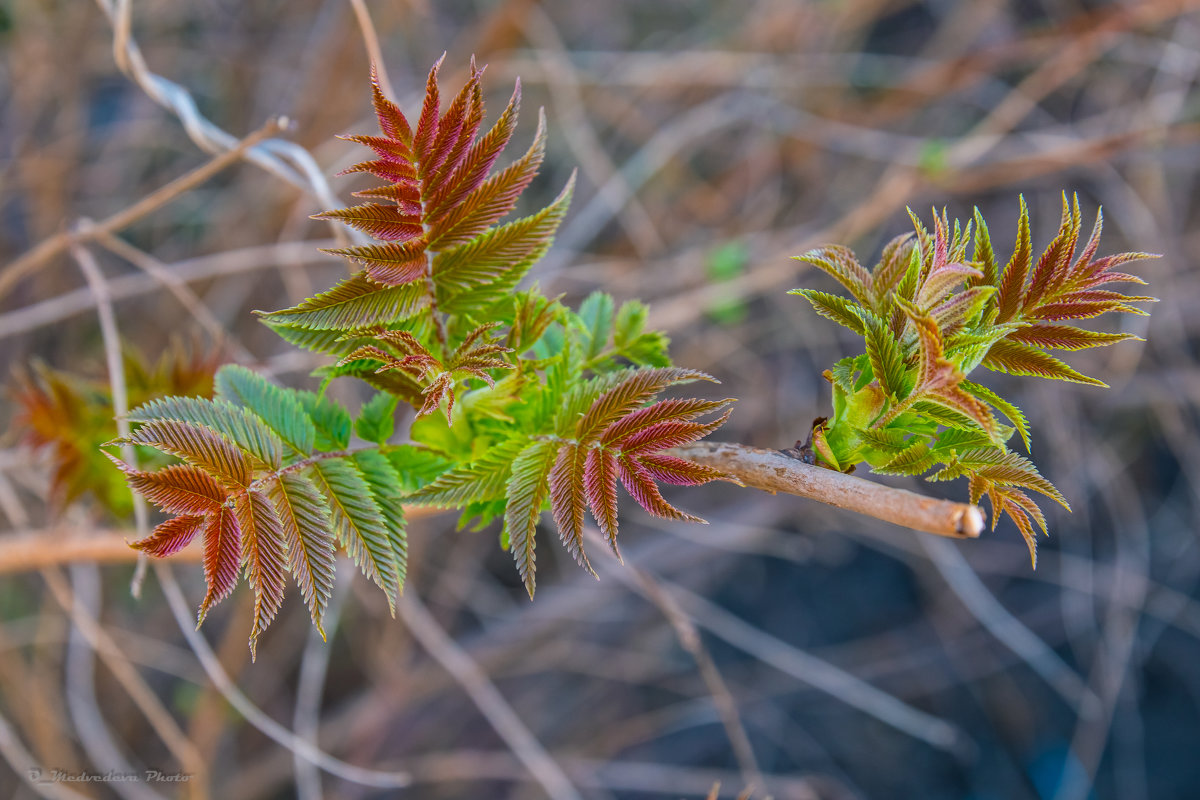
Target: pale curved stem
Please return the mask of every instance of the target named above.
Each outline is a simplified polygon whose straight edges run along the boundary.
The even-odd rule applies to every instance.
[[[981,509],[975,505],[936,499],[809,464],[776,451],[756,448],[734,443],[700,442],[671,450],[674,455],[719,469],[745,486],[773,493],[781,492],[804,497],[919,531],[955,538],[977,538],[984,530],[985,518]]]

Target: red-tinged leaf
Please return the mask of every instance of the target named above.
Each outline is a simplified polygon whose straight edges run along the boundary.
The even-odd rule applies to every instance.
[[[322,219],[337,219],[365,232],[378,239],[391,242],[404,242],[418,237],[424,232],[419,216],[405,215],[397,205],[366,204],[330,211],[313,216]]]
[[[959,454],[958,459],[960,464],[993,483],[1005,486],[1014,486],[1031,489],[1043,494],[1057,502],[1070,512],[1070,506],[1059,490],[1039,473],[1035,465],[1028,459],[1012,451],[986,448],[968,450]]]
[[[1034,501],[1027,495],[1019,490],[1011,489],[1005,490],[1006,497],[1011,503],[1021,507],[1038,525],[1041,529],[1044,535],[1048,535],[1048,527],[1043,513]]]
[[[437,137],[440,112],[440,102],[437,76],[445,57],[444,53],[433,66],[427,79],[426,93],[413,142],[413,147],[421,167],[422,178],[433,172],[427,166],[434,161],[433,145]]]
[[[443,216],[460,204],[465,202],[470,194],[483,184],[499,156],[510,140],[516,129],[521,95],[521,86],[518,78],[512,97],[504,111],[491,128],[480,140],[471,145],[460,164],[448,178],[433,191],[426,204],[428,218],[436,229]]]
[[[715,381],[712,377],[702,372],[680,368],[630,369],[628,375],[594,401],[576,426],[577,440],[583,445],[597,440],[605,429],[610,425],[645,403],[669,386],[688,381],[697,380]]]
[[[1013,502],[1008,496],[1004,496],[1001,505],[1001,509],[997,513],[1007,512],[1016,525],[1026,543],[1030,553],[1032,568],[1036,569],[1037,561],[1037,544],[1036,535],[1024,510]]]
[[[300,474],[283,474],[268,485],[268,492],[280,518],[291,572],[309,610],[313,623],[325,638],[321,620],[331,598],[336,567],[335,563],[336,551],[332,533],[333,525],[328,506],[312,482]]]
[[[419,185],[413,181],[405,181],[401,183],[384,185],[354,192],[354,196],[358,197],[386,199],[394,202],[405,214],[421,214],[421,203]]]
[[[1041,256],[1033,273],[1023,304],[1024,309],[1028,311],[1043,302],[1054,293],[1067,277],[1070,271],[1080,229],[1080,212],[1077,195],[1071,205],[1063,193],[1063,220],[1057,235]]]
[[[372,65],[372,90],[374,107],[382,131],[390,139],[397,140],[409,146],[412,142],[412,134],[410,126],[405,116],[395,104],[385,96],[379,83],[376,68]]]
[[[529,149],[521,158],[474,189],[462,200],[454,204],[448,204],[444,215],[430,224],[430,247],[441,252],[473,240],[514,208],[518,198],[536,175],[543,160],[546,140],[545,114],[539,110],[539,120],[534,140]]]
[[[395,365],[398,361],[397,357],[377,346],[368,344],[359,346],[343,358],[338,361],[336,365],[341,366],[357,360],[374,360],[382,362],[388,367]]]
[[[648,471],[633,458],[620,455],[617,460],[617,471],[623,486],[632,498],[647,512],[660,518],[701,523],[706,524],[704,520],[676,509],[664,499]]]
[[[443,399],[448,399],[446,415],[448,422],[452,423],[452,415],[455,399],[453,391],[454,381],[450,372],[442,372],[421,392],[426,397],[423,406],[417,413],[418,418],[438,410]]]
[[[426,184],[430,187],[440,184],[457,167],[476,134],[482,119],[483,107],[480,83],[482,72],[472,63],[470,77],[439,121],[437,134],[433,146],[433,158],[429,164],[424,165],[426,174],[434,178]]]
[[[660,422],[645,428],[627,437],[621,444],[622,453],[638,454],[671,448],[691,443],[711,433],[726,422],[732,410],[730,409],[714,420],[708,423],[689,421],[671,420]]]
[[[1110,333],[1091,331],[1070,326],[1039,323],[1020,329],[1009,334],[1007,339],[1037,347],[1076,351],[1100,346],[1104,346],[1131,339],[1141,341],[1140,337],[1125,333]]]
[[[1070,270],[1068,277],[1067,285],[1074,284],[1077,278],[1088,273],[1091,267],[1092,261],[1098,248],[1103,227],[1103,215],[1102,208],[1098,208],[1096,217],[1091,235],[1082,252]]]
[[[1001,274],[1000,291],[998,297],[998,322],[1005,322],[1013,318],[1021,307],[1027,275],[1032,265],[1032,250],[1028,210],[1022,195],[1020,199],[1020,213],[1018,225],[1018,237],[1014,253]]]
[[[1100,301],[1085,303],[1076,302],[1048,304],[1037,309],[1037,317],[1044,320],[1053,322],[1057,321],[1087,319],[1094,318],[1110,312],[1125,312],[1144,316],[1146,312],[1118,301]]]
[[[895,237],[885,245],[879,262],[872,272],[872,291],[875,301],[871,307],[878,313],[883,313],[891,306],[887,299],[907,272],[914,245],[912,233]]]
[[[207,521],[205,516],[176,516],[157,525],[151,534],[146,538],[130,543],[131,547],[154,557],[167,557],[180,551],[192,541]]]
[[[1147,286],[1147,282],[1138,276],[1126,273],[1112,272],[1103,272],[1093,276],[1085,277],[1073,282],[1075,288],[1081,290],[1093,289],[1111,283],[1133,283]]]
[[[932,309],[930,313],[944,335],[955,332],[970,320],[978,310],[996,290],[993,286],[981,285],[954,294],[948,299]]]
[[[587,454],[584,472],[584,490],[591,513],[601,531],[607,539],[618,560],[622,560],[617,544],[618,522],[618,505],[616,489],[617,481],[617,469],[616,456],[611,452],[601,448],[590,448]]]
[[[990,490],[991,486],[990,482],[976,475],[970,475],[968,478],[969,498],[969,502],[974,505],[978,505],[984,493]],[[993,518],[992,529],[995,530],[995,516],[993,513]]]
[[[1134,302],[1158,302],[1157,298],[1145,296],[1137,296],[1125,295],[1118,292],[1106,290],[1089,289],[1070,293],[1058,299],[1059,304],[1109,302],[1127,303]]]
[[[1055,357],[1033,347],[1008,340],[1001,340],[992,346],[981,365],[987,368],[1015,375],[1033,376],[1081,383],[1103,387],[1108,387],[1103,382],[1080,373]]]
[[[854,254],[848,247],[833,245],[814,249],[793,259],[811,264],[832,276],[848,290],[864,306],[872,306],[872,276],[858,261]]]
[[[209,609],[229,595],[237,583],[241,558],[241,533],[236,515],[231,508],[222,506],[217,513],[209,517],[204,533],[204,549],[203,564],[207,590],[199,609],[198,624],[203,622]]]
[[[368,173],[392,184],[405,185],[413,189],[419,189],[418,176],[414,167],[410,163],[380,159],[358,163],[341,171],[338,175],[342,176],[361,173]]]
[[[919,370],[915,391],[937,384],[940,372],[939,366],[944,360],[944,346],[939,327],[933,317],[917,309],[907,302],[897,298],[897,303],[908,317],[917,332],[920,349],[919,354]]]
[[[970,279],[977,279],[982,277],[982,273],[977,269],[968,265],[959,263],[951,263],[930,271],[919,289],[916,303],[919,307],[926,308],[941,301],[951,294],[950,290]]]
[[[535,214],[518,219],[493,229],[458,247],[438,252],[432,263],[432,274],[440,290],[452,298],[455,292],[489,284],[504,286],[514,284],[534,262],[548,249],[569,205],[576,180],[573,172],[565,187],[553,203]],[[507,285],[501,281],[514,275]]]
[[[154,420],[142,424],[128,439],[134,444],[147,445],[178,457],[208,473],[227,485],[243,487],[250,483],[252,472],[249,460],[244,453],[222,436],[206,427],[172,420]]]
[[[688,421],[707,413],[717,410],[735,401],[728,399],[711,401],[698,399],[668,399],[636,410],[620,419],[606,428],[599,440],[606,446],[621,447],[624,438],[636,433],[654,424],[674,420]]]
[[[413,159],[413,153],[407,144],[394,138],[368,135],[349,135],[347,136],[338,136],[337,138],[363,145],[372,149],[382,160],[400,163],[411,163]]]
[[[962,380],[961,374],[956,382],[931,391],[922,395],[922,399],[931,402],[950,408],[963,414],[975,422],[991,437],[995,436],[997,431],[997,423],[988,406],[960,386]]]
[[[584,465],[588,454],[587,449],[569,443],[560,449],[554,465],[549,474],[549,488],[553,514],[562,542],[577,564],[595,575],[583,548],[583,524],[585,505]]]
[[[404,242],[357,246],[346,248],[324,250],[331,253],[344,256],[363,266],[366,277],[376,284],[393,287],[412,282],[424,276],[428,263],[425,251],[425,240],[419,236]]]
[[[1110,272],[1113,268],[1122,264],[1142,260],[1159,258],[1161,255],[1143,252],[1128,252],[1103,257],[1093,260],[1086,270],[1081,270],[1082,277],[1089,278],[1099,278],[1104,275],[1104,282],[1115,280]]]
[[[673,485],[688,486],[702,485],[715,480],[729,479],[727,475],[718,469],[666,454],[658,453],[638,455],[638,461],[649,476],[656,481]]]
[[[250,647],[253,661],[255,655],[257,638],[277,615],[284,597],[285,545],[283,526],[274,508],[262,492],[251,490],[235,498],[234,509],[242,535],[242,545],[248,582],[255,594],[253,623],[250,638]]]
[[[109,453],[104,453],[126,476],[126,480],[131,489],[141,494],[167,513],[202,516],[211,513],[227,499],[227,493],[208,472],[189,465],[171,465],[153,472],[145,472],[134,469]]]

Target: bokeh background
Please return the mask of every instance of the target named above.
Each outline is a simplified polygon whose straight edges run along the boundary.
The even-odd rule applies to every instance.
[[[494,116],[520,75],[525,97],[515,151],[532,137],[537,106],[545,106],[551,130],[547,162],[526,203],[543,205],[578,167],[575,204],[535,279],[573,302],[595,289],[652,303],[651,323],[670,332],[677,363],[712,372],[741,403],[717,439],[787,448],[829,404],[821,372],[854,345],[786,289],[831,283],[788,257],[825,242],[849,243],[871,264],[883,242],[910,227],[904,206],[965,217],[978,205],[1007,258],[1021,193],[1032,208],[1036,248],[1056,232],[1061,191],[1078,192],[1088,226],[1096,206],[1105,207],[1104,253],[1141,249],[1166,255],[1135,266],[1161,300],[1151,315],[1108,323],[1146,339],[1067,358],[1112,389],[988,378],[1032,418],[1035,462],[1070,498],[1074,513],[1047,507],[1051,530],[1035,572],[1011,522],[975,542],[948,542],[802,500],[718,486],[671,495],[711,525],[660,524],[631,507],[622,528],[627,569],[604,564],[599,583],[579,571],[547,535],[539,550],[539,597],[530,604],[494,531],[456,532],[445,514],[413,522],[409,590],[428,611],[420,636],[363,579],[341,580],[336,631],[323,646],[294,595],[248,661],[249,594],[243,589],[211,614],[202,631],[223,668],[263,716],[250,722],[192,652],[152,572],[139,601],[130,597],[131,564],[12,571],[0,583],[0,796],[290,798],[696,798],[720,780],[726,798],[756,783],[754,798],[1190,798],[1200,789],[1200,542],[1197,538],[1199,281],[1200,19],[1196,2],[1059,0],[787,0],[543,2],[532,0],[138,0],[3,0],[0,4],[0,280],[19,255],[85,219],[104,220],[209,159],[216,128],[241,138],[280,113],[342,203],[359,182],[332,176],[361,155],[335,135],[369,131],[370,27],[398,99],[412,109],[429,66],[445,49],[444,85],[455,91],[472,54],[488,65],[485,90]],[[86,245],[114,302],[120,337],[152,359],[172,337],[268,371],[287,384],[311,387],[313,363],[257,324],[250,310],[281,308],[337,281],[346,267],[318,251],[333,231],[308,217],[325,206],[288,151],[274,149],[275,172],[243,162],[157,207],[133,224]],[[75,260],[60,252],[10,284],[0,302],[0,360],[5,371],[35,360],[106,384],[96,292]],[[130,535],[131,524],[88,499],[56,512],[47,503],[49,460],[19,447],[20,430],[9,430],[0,457],[2,536]],[[356,766],[412,775],[406,791],[321,772],[261,732],[268,720]],[[33,764],[75,772],[198,771],[192,781],[29,785],[22,777]],[[492,685],[553,762],[538,775],[481,712]],[[198,567],[174,567],[192,604],[201,597]],[[901,484],[957,500],[966,486]],[[446,672],[447,652],[480,668]],[[196,108],[185,127],[178,108],[189,97]]]

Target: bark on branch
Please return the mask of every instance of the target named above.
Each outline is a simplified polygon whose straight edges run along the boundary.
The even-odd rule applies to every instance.
[[[767,450],[729,443],[701,442],[671,450],[675,455],[720,469],[746,486],[773,493],[781,492],[811,499],[916,530],[954,538],[977,538],[984,530],[985,518],[981,509],[974,505],[936,499],[831,470],[813,466],[774,450]]]

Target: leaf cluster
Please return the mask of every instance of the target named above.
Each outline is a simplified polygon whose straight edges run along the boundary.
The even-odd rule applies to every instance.
[[[132,512],[131,497],[119,475],[114,472],[98,447],[117,435],[110,384],[106,380],[65,372],[37,362],[15,372],[11,393],[16,409],[12,429],[20,432],[22,443],[34,450],[46,452],[51,466],[49,503],[56,511],[89,494],[109,513],[120,519]],[[126,389],[131,404],[136,405],[167,395],[211,396],[218,355],[173,339],[155,362],[132,348],[122,352]]]
[[[1099,211],[1090,236],[1080,251],[1081,216],[1077,197],[1069,201],[1064,194],[1062,220],[1056,237],[1034,261],[1028,211],[1022,198],[1014,254],[1002,265],[997,259],[986,223],[978,211],[965,225],[936,214],[932,233],[910,212],[916,232],[891,240],[873,270],[865,269],[847,247],[826,246],[797,257],[836,278],[850,297],[803,288],[790,293],[804,296],[818,313],[863,337],[865,352],[841,360],[825,374],[833,388],[834,417],[815,426],[811,445],[823,465],[844,471],[863,461],[879,474],[927,475],[928,481],[967,477],[971,503],[987,495],[993,506],[993,527],[1001,514],[1009,513],[1026,540],[1036,564],[1035,524],[1046,532],[1045,516],[1026,492],[1035,491],[1069,508],[1062,494],[1040,474],[1031,461],[1006,447],[1015,431],[1028,453],[1031,436],[1026,418],[1016,406],[983,385],[966,379],[976,369],[1104,386],[1047,351],[1080,350],[1138,338],[1130,334],[1090,331],[1074,323],[1115,311],[1146,314],[1132,303],[1155,301],[1152,297],[1125,295],[1102,287],[1115,283],[1145,283],[1139,277],[1118,270],[1125,263],[1154,256],[1142,253],[1097,256],[1103,217]]]
[[[671,365],[664,334],[646,328],[648,308],[636,300],[617,306],[610,295],[596,291],[575,309],[520,282],[549,247],[570,200],[573,177],[550,206],[504,223],[542,163],[546,137],[542,114],[531,146],[506,168],[493,169],[516,130],[521,95],[519,82],[500,117],[485,131],[481,69],[472,64],[466,84],[442,109],[437,63],[414,125],[373,81],[373,102],[381,134],[346,137],[371,149],[375,157],[348,170],[373,175],[384,183],[357,193],[368,202],[318,215],[344,222],[372,237],[373,243],[336,250],[357,268],[353,276],[291,308],[262,314],[262,321],[293,345],[330,357],[316,373],[324,387],[339,377],[357,377],[375,390],[357,417],[322,394],[281,388],[243,367],[222,367],[212,401],[171,397],[145,405],[129,415],[138,426],[129,440],[172,456],[180,462],[152,472],[121,465],[129,484],[172,516],[134,546],[158,557],[172,554],[198,537],[203,541],[207,592],[199,616],[231,592],[243,572],[256,597],[250,647],[278,612],[290,571],[318,628],[331,593],[334,557],[344,550],[394,603],[406,575],[405,505],[425,505],[462,510],[460,525],[503,520],[502,537],[531,596],[535,588],[536,530],[542,511],[551,509],[561,540],[576,560],[590,570],[583,543],[586,511],[616,550],[618,527],[617,484],[651,515],[696,520],[664,500],[658,484],[695,485],[723,477],[717,470],[670,455],[670,448],[696,441],[724,423],[731,401],[659,397],[671,387],[711,377]],[[397,436],[397,418],[405,420],[407,436]]]

